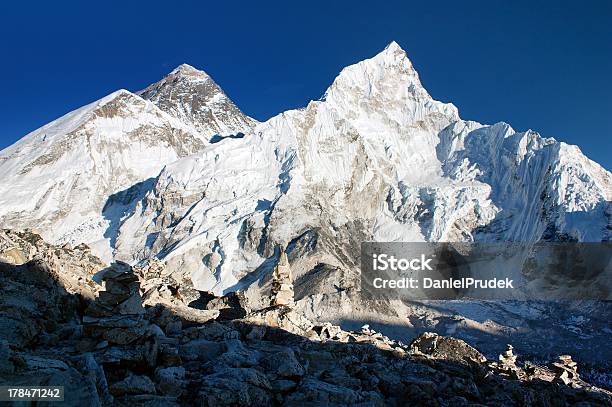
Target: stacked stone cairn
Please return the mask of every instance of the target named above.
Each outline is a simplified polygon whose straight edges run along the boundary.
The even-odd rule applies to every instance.
[[[564,384],[567,385],[579,380],[579,377],[577,369],[577,363],[573,361],[571,355],[562,355],[558,357],[558,361],[553,363],[552,368],[555,373],[555,380]]]
[[[287,256],[284,250],[280,254],[279,260],[273,271],[271,295],[271,306],[281,306],[294,307],[294,300],[293,279],[291,270]]]
[[[110,315],[115,315],[120,314],[124,315],[135,314],[143,314],[144,312],[140,290],[140,284],[138,276],[133,273],[129,265],[120,263],[116,263],[103,274],[102,279],[104,283],[105,290],[98,293],[97,305],[100,305],[110,311]]]
[[[513,346],[507,343],[507,347],[503,354],[499,354],[499,369],[514,378],[518,378],[520,371],[516,364],[517,356],[513,352]]]

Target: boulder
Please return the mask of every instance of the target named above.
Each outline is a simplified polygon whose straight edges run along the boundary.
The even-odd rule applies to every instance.
[[[305,373],[305,368],[297,361],[294,351],[290,348],[285,348],[278,352],[272,353],[265,357],[261,361],[261,365],[265,368],[267,372],[273,373],[280,377],[287,378],[297,378],[302,377]]]
[[[185,377],[185,367],[176,366],[174,367],[158,368],[155,372],[155,380],[160,393],[173,396],[180,396],[185,390],[184,388],[186,384]]]
[[[211,375],[205,376],[202,380],[202,389],[200,394],[202,398],[202,405],[211,407],[216,406],[272,406],[272,398],[271,393],[272,387],[265,375],[252,368],[228,368]]]
[[[464,363],[472,363],[481,364],[486,362],[486,358],[477,350],[462,340],[456,338],[441,336],[435,333],[429,332],[425,332],[413,340],[409,346],[411,353],[425,355],[431,358],[449,360]]]
[[[245,317],[250,310],[248,302],[243,293],[239,292],[232,292],[221,297],[217,297],[209,300],[206,305],[206,310],[219,310],[219,319],[228,320],[239,319]]]
[[[209,361],[213,360],[219,356],[224,352],[225,348],[223,344],[219,342],[210,341],[205,339],[197,339],[188,342],[180,346],[179,353],[182,359],[187,360]]]
[[[302,381],[296,390],[287,397],[287,404],[292,405],[302,405],[306,404],[313,405],[352,405],[364,401],[358,392],[347,388],[327,383],[311,378],[307,378]]]
[[[155,394],[156,390],[154,382],[147,376],[141,375],[129,374],[126,378],[111,385],[110,392],[115,396],[122,396],[128,394]]]

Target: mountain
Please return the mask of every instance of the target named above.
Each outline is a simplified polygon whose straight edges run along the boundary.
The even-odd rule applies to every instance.
[[[189,273],[197,288],[219,293],[250,285],[254,270],[265,265],[277,245],[288,246],[297,281],[319,269],[318,277],[356,269],[360,241],[523,241],[556,240],[597,241],[610,240],[612,174],[584,156],[578,148],[543,137],[532,131],[517,132],[504,122],[490,126],[460,119],[455,106],[435,101],[423,87],[405,52],[394,42],[376,56],[344,69],[331,85],[322,100],[309,103],[307,108],[285,112],[255,127],[253,132],[240,139],[226,139],[165,167],[132,212],[122,220],[115,246],[116,258],[132,262],[156,256],[167,261],[169,268]],[[311,287],[317,294],[334,288]]]
[[[182,64],[162,80],[135,94],[122,89],[49,123],[0,152],[0,228],[35,229],[36,233],[0,230],[0,276],[8,298],[0,303],[0,325],[10,327],[0,334],[0,370],[21,383],[72,382],[73,396],[96,403],[99,397],[170,402],[165,394],[204,395],[211,405],[262,400],[338,400],[346,404],[369,400],[394,401],[399,383],[404,397],[441,403],[458,393],[460,401],[505,402],[559,397],[559,390],[567,400],[608,403],[609,394],[580,381],[573,358],[562,356],[550,371],[526,360],[551,360],[570,353],[580,366],[580,375],[609,388],[612,382],[609,340],[612,307],[610,301],[408,301],[365,298],[359,291],[360,244],[365,241],[586,242],[610,241],[612,226],[612,174],[588,158],[577,148],[528,130],[518,132],[504,122],[488,125],[462,119],[454,105],[437,101],[426,91],[405,51],[394,41],[377,55],[343,69],[320,99],[260,123],[243,114],[207,74]],[[407,370],[417,372],[415,382],[398,382]],[[511,346],[498,358],[509,342],[515,345],[522,364],[516,366]],[[467,356],[478,356],[475,369],[462,367]],[[462,341],[429,332],[463,339],[481,350],[481,354]],[[422,381],[423,366],[427,368],[432,381]],[[278,360],[289,360],[280,375]],[[484,357],[501,361],[483,365]],[[371,365],[365,376],[359,365]]]
[[[282,113],[260,124],[243,115],[207,75],[184,64],[137,95],[121,91],[70,114],[34,132],[0,154],[0,224],[5,227],[34,227],[51,242],[89,243],[106,260],[114,259],[136,264],[157,257],[177,281],[191,281],[196,289],[220,294],[240,289],[253,301],[266,297],[271,270],[278,258],[277,246],[286,247],[295,280],[296,306],[310,318],[360,323],[367,319],[401,326],[438,323],[450,331],[463,328],[502,335],[534,318],[544,321],[553,311],[532,306],[449,302],[433,304],[363,303],[356,289],[361,241],[609,241],[612,228],[612,174],[583,155],[579,149],[531,131],[517,132],[505,123],[487,125],[461,119],[455,106],[434,100],[423,87],[410,60],[395,41],[377,55],[343,69],[320,100],[310,102],[305,108]],[[462,321],[448,316],[465,315]]]
[[[165,165],[204,149],[210,137],[221,131],[246,131],[255,123],[240,112],[206,74],[189,67],[181,66],[169,74],[166,78],[143,91],[143,98],[126,90],[120,90],[64,116],[29,134],[13,145],[0,152],[0,223],[5,227],[38,229],[50,242],[76,244],[87,241],[107,262],[112,259],[112,240],[109,236],[116,223],[112,213],[102,211],[110,196],[125,190],[136,193],[137,186],[147,185]],[[208,123],[203,115],[184,121],[181,112],[190,111],[197,105],[200,112],[206,112],[214,119]],[[192,89],[198,94],[192,98],[168,90],[167,83],[175,83],[178,90]]]

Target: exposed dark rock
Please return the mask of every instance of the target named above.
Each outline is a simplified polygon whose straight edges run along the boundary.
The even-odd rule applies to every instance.
[[[245,297],[241,292],[234,292],[217,298],[213,298],[208,301],[206,305],[206,310],[219,310],[219,319],[228,320],[237,319],[245,317],[250,310]]]
[[[115,396],[122,396],[128,394],[153,394],[156,392],[155,385],[149,377],[129,374],[126,378],[111,385],[110,391]]]

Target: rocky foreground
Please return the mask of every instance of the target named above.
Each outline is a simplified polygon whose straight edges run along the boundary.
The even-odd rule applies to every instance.
[[[213,406],[224,405],[424,405],[428,406],[525,405],[559,406],[564,405],[612,405],[612,392],[585,383],[579,376],[579,368],[568,354],[547,366],[519,362],[511,347],[496,361],[488,361],[480,352],[459,339],[425,332],[408,345],[393,340],[364,326],[359,332],[347,332],[332,324],[316,325],[293,309],[291,272],[284,256],[274,273],[271,307],[253,310],[240,293],[218,297],[196,291],[188,284],[174,280],[161,263],[153,262],[139,268],[120,263],[107,267],[88,251],[87,246],[58,247],[47,244],[36,234],[3,230],[0,237],[0,385],[64,385],[67,405],[149,405],[154,406],[191,405]]]

